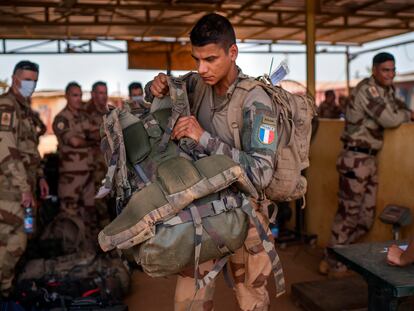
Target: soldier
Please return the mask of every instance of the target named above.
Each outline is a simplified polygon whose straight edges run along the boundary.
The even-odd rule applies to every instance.
[[[349,103],[346,108],[345,127],[341,139],[344,143],[344,147],[337,160],[337,168],[339,176],[338,209],[333,224],[329,246],[353,243],[368,232],[373,223],[376,205],[377,183],[377,161],[376,156],[383,143],[384,128],[393,128],[413,118],[414,114],[396,99],[393,81],[395,74],[395,63],[393,55],[386,53],[379,53],[373,59],[372,76],[361,81],[354,90]],[[345,266],[327,255],[320,265],[320,272],[335,277],[347,275]]]
[[[89,229],[88,236],[96,242],[96,214],[94,204],[94,200],[95,190],[93,176],[93,162],[94,162],[92,150],[96,144],[99,133],[90,123],[82,108],[82,93],[80,85],[76,82],[72,82],[67,85],[65,92],[67,103],[66,107],[60,112],[56,116],[53,123],[53,128],[58,140],[59,164],[59,182],[58,193],[61,203],[61,211],[69,215],[80,216],[85,222],[85,227]]]
[[[103,121],[103,117],[108,111],[108,92],[106,83],[102,81],[97,81],[92,85],[91,100],[87,103],[86,110],[88,116],[92,127],[93,127],[93,131],[99,131]],[[103,154],[100,148],[100,137],[98,137],[92,149],[94,161],[93,164],[93,176],[95,187],[95,193],[98,191],[106,174],[107,168]],[[108,207],[106,201],[102,199],[95,199],[95,205],[100,229],[109,223]]]
[[[276,137],[274,132],[276,120],[271,101],[262,88],[258,86],[252,89],[243,100],[242,108],[239,113],[243,121],[241,149],[236,148],[236,143],[227,122],[228,107],[235,86],[240,78],[246,77],[236,63],[238,52],[234,30],[229,20],[219,14],[208,14],[200,19],[191,31],[192,55],[196,62],[198,73],[190,73],[185,76],[193,116],[182,117],[177,121],[172,134],[173,139],[192,138],[207,155],[220,154],[227,155],[242,166],[257,189],[263,194],[263,190],[270,183],[273,173],[276,142],[273,138],[265,139],[258,135],[265,122],[268,126],[270,137]],[[267,310],[270,302],[266,288],[267,280],[272,268],[270,260],[263,247],[255,228],[251,225],[248,235],[243,247],[237,250],[229,259],[231,268],[235,281],[235,289],[237,300],[241,310]],[[175,310],[188,310],[192,306],[194,310],[213,310],[214,282],[199,291],[195,292],[195,282],[192,273],[183,272],[178,278],[175,295]],[[152,103],[153,96],[161,98],[169,92],[165,74],[160,73],[146,87],[147,100]],[[267,209],[269,202],[264,199],[259,201],[251,200],[263,224],[268,229]],[[212,268],[212,261],[199,265],[201,275]]]
[[[128,87],[129,95],[129,99],[137,102],[139,101],[143,101],[143,91],[142,84],[138,82],[131,82]]]
[[[150,109],[150,105],[144,101],[143,91],[141,83],[137,82],[133,82],[128,86],[129,94],[129,100],[125,102],[124,106],[127,106],[131,113],[140,118],[141,117],[146,114],[149,113]]]
[[[23,253],[26,247],[27,239],[23,229],[24,207],[35,207],[35,198],[37,179],[39,184],[41,197],[47,197],[49,189],[47,183],[43,176],[43,171],[40,163],[41,159],[37,149],[38,141],[34,111],[30,107],[31,96],[35,89],[39,72],[38,65],[29,61],[21,61],[14,67],[11,89],[0,97],[0,182],[1,186],[0,191],[0,299],[8,296],[11,289],[15,265]]]
[[[336,96],[334,91],[332,90],[328,90],[326,91],[325,92],[325,99],[319,106],[318,110],[318,114],[319,118],[327,118],[336,119],[340,118],[341,113],[341,109],[340,108],[336,103]]]

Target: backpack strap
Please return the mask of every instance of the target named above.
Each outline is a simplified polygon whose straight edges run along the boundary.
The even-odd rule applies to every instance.
[[[227,118],[228,125],[233,135],[234,142],[237,149],[241,150],[241,129],[243,124],[242,107],[245,99],[248,93],[258,85],[260,85],[260,82],[252,78],[243,78],[238,81],[235,86],[231,97],[229,103]]]
[[[259,221],[257,217],[256,212],[252,207],[248,199],[247,199],[243,193],[243,202],[241,207],[244,212],[249,216],[255,226],[261,240],[263,248],[268,255],[271,262],[273,275],[274,275],[276,290],[276,297],[280,296],[286,292],[285,283],[281,262],[276,250],[273,242],[269,238],[265,230]]]
[[[168,121],[167,127],[165,130],[158,148],[161,153],[165,151],[167,147],[170,140],[173,129],[177,121],[180,116],[186,116],[190,115],[189,101],[187,96],[186,85],[185,81],[179,78],[175,78],[168,76],[167,81],[169,86],[170,94],[172,105],[172,110],[171,115]]]

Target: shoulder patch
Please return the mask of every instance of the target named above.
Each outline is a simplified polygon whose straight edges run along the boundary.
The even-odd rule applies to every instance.
[[[11,111],[4,110],[0,110],[0,130],[7,131],[11,131],[13,126],[13,112]]]
[[[64,131],[65,129],[69,128],[69,123],[67,119],[61,116],[57,116],[55,119],[54,125],[55,131],[60,132]]]
[[[276,120],[275,118],[262,114],[257,114],[254,118],[253,128],[252,135],[251,143],[253,148],[262,149],[269,149],[275,152],[277,143],[278,136],[277,138]]]
[[[380,96],[376,87],[374,86],[372,86],[368,88],[368,91],[370,95],[374,98],[376,98]]]

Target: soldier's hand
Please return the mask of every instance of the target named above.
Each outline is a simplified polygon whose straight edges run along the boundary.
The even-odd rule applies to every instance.
[[[39,180],[40,196],[42,199],[46,198],[49,194],[49,187],[47,181],[46,182],[45,178],[40,178]]]
[[[161,98],[168,94],[169,90],[167,79],[167,75],[163,73],[159,73],[154,79],[150,87],[150,90],[153,96],[160,98]]]
[[[32,194],[31,191],[26,191],[28,192],[23,192],[22,195],[21,203],[23,207],[35,206],[34,205],[34,199]]]
[[[200,125],[194,116],[186,116],[184,117],[180,117],[177,121],[174,127],[172,134],[172,138],[175,139],[180,139],[184,137],[192,138],[194,140],[198,143],[199,143],[201,137],[204,132],[204,130]]]
[[[399,266],[403,266],[404,264],[401,259],[402,255],[404,251],[394,244],[395,245],[390,246],[388,250],[387,257],[387,261],[389,265]]]

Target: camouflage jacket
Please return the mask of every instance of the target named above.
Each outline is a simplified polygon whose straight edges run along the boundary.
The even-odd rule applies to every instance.
[[[95,131],[99,133],[100,130],[103,123],[103,117],[108,111],[100,111],[91,100],[86,103],[85,111],[90,124],[90,130],[91,132]],[[106,172],[106,165],[104,157],[100,147],[100,138],[99,136],[93,139],[94,143],[91,147],[93,154],[95,170],[98,170],[102,172]]]
[[[243,127],[241,131],[242,144],[242,150],[235,148],[232,130],[229,128],[227,120],[228,108],[233,92],[239,78],[245,76],[239,68],[239,75],[235,82],[230,86],[225,96],[220,97],[216,95],[212,86],[205,84],[198,73],[191,72],[182,77],[187,81],[187,90],[192,114],[194,114],[205,131],[201,137],[199,144],[207,155],[219,154],[223,154],[228,156],[243,167],[249,178],[259,191],[265,189],[272,179],[274,168],[274,160],[276,149],[276,142],[268,144],[264,141],[262,141],[259,134],[265,119],[276,121],[270,98],[260,86],[256,87],[245,97],[245,101],[241,112],[243,116]],[[149,89],[151,82],[145,86],[146,94],[146,100],[151,103],[153,99]]]
[[[150,104],[143,101],[139,101],[128,100],[124,101],[123,105],[126,110],[130,112],[137,117],[140,118],[145,116],[150,112],[150,108],[151,108]]]
[[[37,148],[38,146],[38,139],[35,120],[34,119],[35,113],[31,108],[29,102],[15,96],[12,91],[0,96],[0,188],[0,199],[9,200],[21,200],[21,192],[35,191],[36,183],[38,177],[43,176],[43,170],[41,166],[41,158]]]
[[[59,168],[60,172],[72,172],[89,171],[93,169],[93,146],[95,142],[90,139],[89,133],[94,129],[85,112],[80,111],[76,116],[67,106],[57,114],[53,122],[53,130],[58,140],[58,148],[60,161],[59,162]],[[77,137],[85,140],[90,143],[85,147],[72,147],[69,142],[72,137]]]
[[[339,119],[341,115],[342,112],[339,106],[338,106],[334,103],[332,103],[332,104],[325,101],[324,101],[319,105],[318,110],[318,117],[320,118],[324,118]]]
[[[395,97],[395,92],[394,87],[384,88],[377,84],[372,76],[363,80],[357,85],[352,94],[350,102],[346,109],[345,122],[345,127],[341,139],[346,145],[378,150],[382,148],[384,128],[389,128],[398,127],[401,123],[410,121],[410,111],[405,108],[404,104]]]

